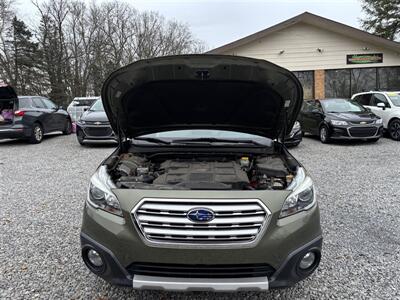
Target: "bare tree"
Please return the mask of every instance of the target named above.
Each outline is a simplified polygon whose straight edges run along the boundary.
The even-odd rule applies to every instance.
[[[94,42],[99,26],[98,18],[94,15],[90,16],[87,8],[84,2],[75,1],[70,3],[70,16],[67,23],[67,30],[68,51],[70,55],[70,63],[72,71],[71,78],[67,78],[67,80],[72,89],[71,90],[72,96],[85,95],[88,93],[88,87],[90,75],[91,65],[94,64]],[[96,7],[92,7],[96,10]]]
[[[35,33],[35,60],[35,65],[31,67],[36,73],[26,71],[21,77],[17,74],[21,69],[18,62],[14,64],[10,63],[12,59],[6,46],[8,34],[12,27],[12,17],[15,15],[12,10],[12,0],[0,0],[0,76],[11,79],[15,78],[15,84],[24,88],[29,85],[29,91],[48,95],[59,104],[67,104],[72,97],[99,94],[103,82],[110,72],[122,66],[141,59],[167,55],[190,53],[201,53],[204,49],[204,44],[194,38],[188,26],[177,21],[169,21],[157,12],[139,12],[131,5],[121,1],[97,3],[93,1],[88,6],[84,0],[32,0],[40,16],[40,22],[29,29]],[[30,74],[38,74],[33,81]],[[21,31],[25,28],[20,23]],[[27,31],[25,36],[31,38]]]
[[[136,34],[136,38],[135,43],[136,47],[136,55],[135,59],[140,59],[160,56],[193,53],[200,53],[199,51],[204,50],[201,42],[193,38],[192,34],[186,24],[183,24],[176,21],[165,21],[164,17],[155,12],[143,12],[136,18],[134,26]]]
[[[54,100],[60,104],[67,104],[71,91],[71,87],[67,86],[67,80],[70,70],[69,60],[67,46],[64,32],[66,24],[66,20],[69,14],[69,6],[67,0],[55,0],[47,2],[33,2],[40,14],[41,20],[38,32],[38,40],[43,53],[43,62],[42,66],[43,70],[48,76],[49,88],[49,96]]]
[[[7,48],[7,37],[12,29],[12,20],[15,15],[14,8],[14,0],[0,0],[0,75],[4,80],[10,81],[13,77],[12,75],[13,73],[10,54]]]

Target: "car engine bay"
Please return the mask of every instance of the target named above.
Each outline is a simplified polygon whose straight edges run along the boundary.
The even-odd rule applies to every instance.
[[[123,153],[115,158],[108,166],[109,173],[117,188],[168,190],[283,190],[293,181],[294,174],[279,155],[273,155],[253,156],[249,155],[213,156],[188,154],[168,156],[164,155],[155,156],[150,158],[143,155],[136,155],[132,153]]]

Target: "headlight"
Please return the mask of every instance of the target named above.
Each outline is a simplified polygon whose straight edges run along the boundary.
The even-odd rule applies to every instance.
[[[292,215],[301,211],[307,210],[314,206],[316,202],[315,192],[314,190],[313,183],[310,177],[306,177],[303,170],[299,168],[299,172],[301,170],[302,174],[297,174],[301,177],[293,184],[296,186],[292,193],[287,197],[284,203],[279,217],[281,218],[286,217]],[[303,178],[302,182],[299,181]]]
[[[378,119],[374,122],[377,124],[382,124],[383,123],[382,119]]]
[[[349,124],[345,121],[335,120],[331,120],[331,124],[334,125],[341,125],[345,126]]]
[[[78,123],[79,123],[84,125],[86,122],[84,120],[80,119],[79,118]]]
[[[109,212],[116,215],[123,216],[119,201],[109,188],[113,187],[105,166],[101,166],[97,172],[92,176],[89,188],[88,197],[88,203],[92,206],[99,209]]]

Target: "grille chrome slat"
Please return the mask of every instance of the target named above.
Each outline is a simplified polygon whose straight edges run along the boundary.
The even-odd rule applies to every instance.
[[[185,229],[217,229],[217,230],[221,229],[225,229],[246,228],[256,228],[260,227],[261,223],[257,224],[244,224],[222,225],[214,225],[206,226],[199,224],[177,224],[155,223],[149,223],[143,222],[140,224],[144,227],[164,227],[168,228]]]
[[[265,205],[257,199],[173,199],[145,198],[138,203],[132,211],[132,218],[144,242],[149,245],[157,247],[184,248],[235,248],[251,247],[255,246],[264,233],[270,218],[271,213]],[[187,218],[187,213],[191,210],[197,208],[205,208],[215,212],[214,219],[208,222],[195,222]]]
[[[205,241],[209,241],[216,240],[216,238],[214,237],[199,237],[187,236],[183,236],[178,238],[174,236],[162,235],[147,235],[150,237],[154,239],[161,239],[178,240],[176,239],[183,240],[188,240]],[[253,239],[257,236],[255,235],[251,235],[247,236],[232,236],[220,238],[217,240],[244,240]]]
[[[174,236],[185,236],[189,235],[190,236],[231,236],[254,235],[258,233],[258,229],[242,229],[220,230],[215,230],[215,228],[209,229],[202,229],[196,228],[194,231],[192,228],[184,229],[173,229],[164,227],[160,228],[148,227],[144,226],[144,232],[148,234],[160,234]]]
[[[212,203],[205,203],[201,206],[212,207],[213,212],[219,212],[242,211],[253,211],[262,210],[259,205],[248,204],[238,205],[229,205],[231,204],[223,205],[216,205]],[[199,203],[193,205],[189,204],[183,204],[179,205],[173,204],[164,204],[162,208],[163,211],[186,212],[191,209],[195,208]],[[146,210],[160,210],[160,205],[156,203],[146,203],[141,206],[141,209]]]
[[[231,224],[254,223],[262,223],[265,219],[262,215],[246,216],[236,215],[238,216],[232,217],[217,218],[207,223],[207,225],[224,224]],[[138,220],[141,222],[151,222],[166,223],[171,224],[169,223],[189,224],[190,222],[186,217],[186,213],[181,217],[177,217],[173,216],[169,217],[143,214],[138,215]]]
[[[215,213],[216,216],[226,217],[235,216],[257,215],[265,215],[265,212],[263,211],[259,211],[255,212],[243,212],[225,213],[223,212]],[[153,215],[161,215],[180,216],[185,216],[186,218],[186,213],[188,212],[175,213],[177,212],[168,212],[152,211],[142,210],[138,210],[138,213]]]
[[[208,242],[212,242],[216,240],[215,238],[204,238],[196,237],[198,238],[188,237],[183,237],[179,239],[175,237],[165,236],[157,236],[149,235],[149,238],[156,240],[174,241],[175,242],[181,240],[182,242],[186,242],[188,240],[193,241]],[[218,239],[219,243],[221,241],[227,242],[238,241],[246,241],[250,239],[252,240],[257,236],[245,236],[241,237],[231,237],[220,239]]]

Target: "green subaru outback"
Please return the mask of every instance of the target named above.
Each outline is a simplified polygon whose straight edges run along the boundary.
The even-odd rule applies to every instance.
[[[103,85],[102,100],[110,123],[119,140],[119,147],[103,161],[91,179],[84,209],[81,239],[83,261],[92,272],[113,284],[124,285],[139,289],[236,291],[243,290],[265,290],[290,286],[310,275],[320,263],[322,241],[319,212],[313,182],[303,167],[287,150],[281,142],[294,125],[302,103],[303,94],[301,84],[291,72],[266,61],[234,56],[200,55],[185,55],[157,58],[135,62],[112,73]]]

